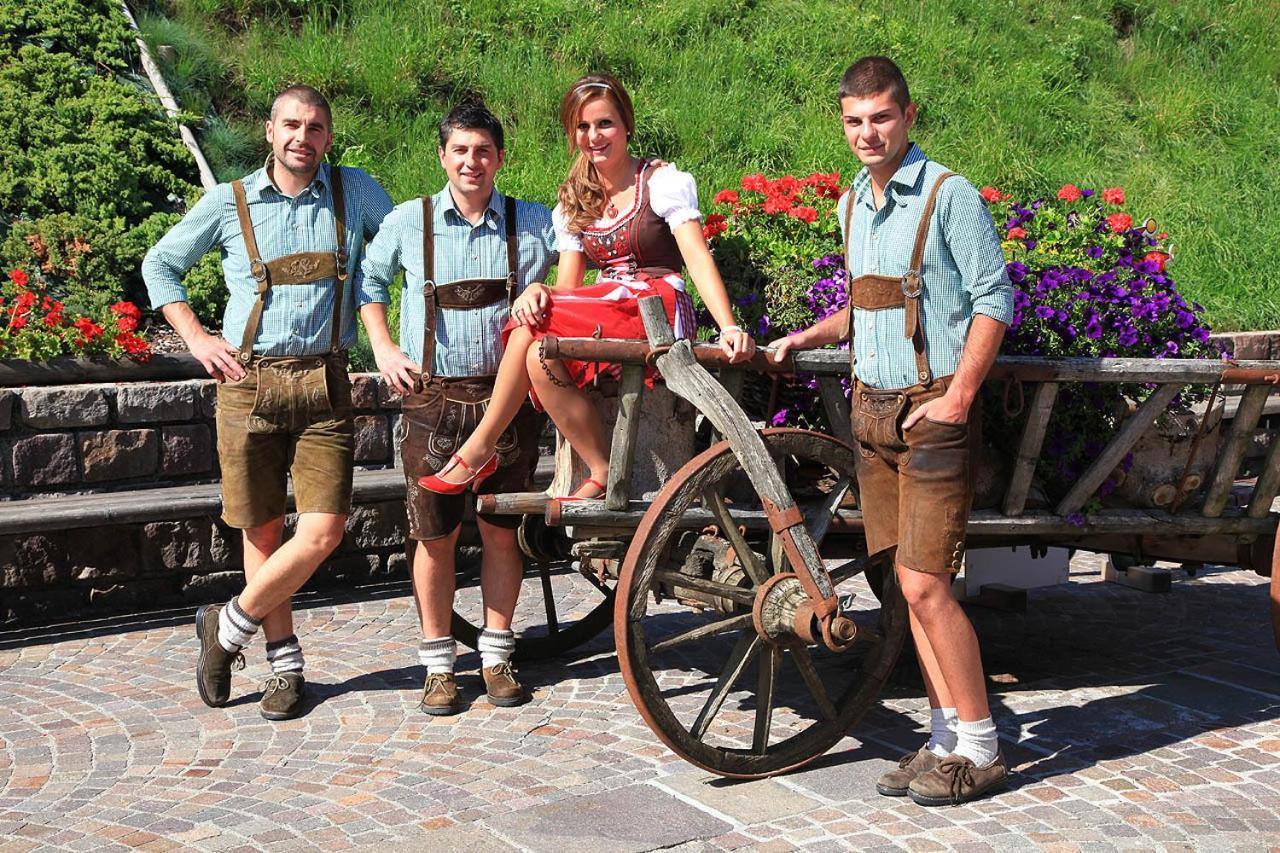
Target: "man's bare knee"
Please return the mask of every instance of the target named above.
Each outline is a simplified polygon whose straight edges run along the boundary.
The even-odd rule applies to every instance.
[[[917,571],[898,565],[897,570],[901,592],[909,608],[919,615],[923,614],[945,604],[952,600],[950,588],[953,576],[948,573],[930,573]]]
[[[270,553],[278,548],[282,540],[285,517],[279,516],[256,526],[242,529],[242,532],[245,542],[257,550],[264,553]]]
[[[297,530],[295,534],[307,547],[327,554],[337,548],[344,537],[346,516],[332,513],[302,513],[299,517]]]

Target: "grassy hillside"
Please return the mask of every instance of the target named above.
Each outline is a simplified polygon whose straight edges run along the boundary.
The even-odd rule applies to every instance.
[[[368,168],[398,201],[441,186],[434,128],[444,109],[465,92],[479,92],[507,124],[509,160],[500,185],[510,193],[550,201],[569,161],[555,112],[565,86],[586,70],[610,70],[630,86],[638,110],[638,150],[673,160],[696,175],[704,199],[748,172],[854,171],[856,166],[840,134],[834,93],[844,66],[864,53],[887,53],[903,66],[921,110],[916,138],[930,155],[981,183],[1020,193],[1051,193],[1064,182],[1125,187],[1135,216],[1152,216],[1176,238],[1175,274],[1187,294],[1204,304],[1218,329],[1280,328],[1280,298],[1269,280],[1280,266],[1280,8],[1275,0],[1222,3],[1205,0],[946,0],[847,3],[830,0],[465,0],[157,0],[143,23],[151,41],[178,47],[171,73],[188,109],[209,114],[203,139],[224,179],[261,162],[260,123],[273,92],[287,80],[312,83],[333,97],[341,162]]]

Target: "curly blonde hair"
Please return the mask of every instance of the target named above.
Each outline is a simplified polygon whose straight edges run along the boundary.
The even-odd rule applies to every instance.
[[[607,205],[608,197],[595,166],[576,144],[577,127],[586,104],[600,98],[609,98],[622,120],[629,140],[634,131],[635,125],[632,103],[622,84],[608,74],[594,74],[585,76],[576,81],[563,96],[560,108],[560,119],[568,139],[568,151],[572,154],[576,153],[567,177],[558,190],[558,198],[570,232],[578,233],[602,216]]]

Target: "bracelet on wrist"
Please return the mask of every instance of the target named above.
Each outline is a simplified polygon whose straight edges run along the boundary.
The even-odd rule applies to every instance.
[[[743,331],[741,327],[735,324],[731,324],[720,328],[719,332],[719,336],[722,337],[727,333],[732,332],[741,332]]]

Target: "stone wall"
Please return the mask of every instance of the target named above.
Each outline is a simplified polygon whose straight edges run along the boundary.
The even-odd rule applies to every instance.
[[[104,383],[0,390],[0,488],[10,498],[26,498],[44,494],[129,489],[154,485],[212,481],[218,476],[214,414],[216,393],[213,379],[168,382]],[[375,467],[392,464],[399,405],[387,392],[377,375],[353,374],[356,431],[356,464]]]

